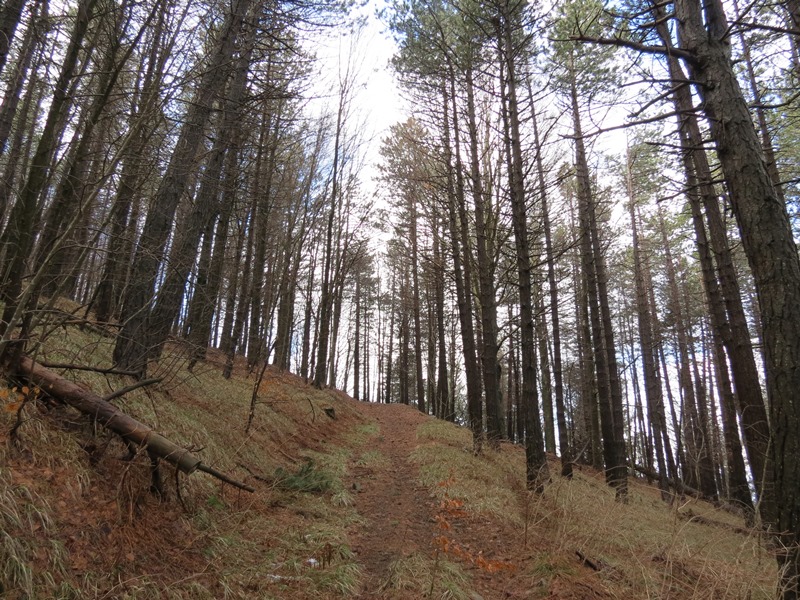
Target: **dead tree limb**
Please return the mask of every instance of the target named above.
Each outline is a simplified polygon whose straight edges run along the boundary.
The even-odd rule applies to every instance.
[[[76,370],[94,372],[104,374],[108,374],[128,376],[139,377],[138,373],[131,371],[121,370],[113,368],[109,368],[86,366],[77,365],[70,363],[54,363],[43,361],[37,364],[43,367],[51,369],[55,369]]]
[[[599,561],[595,561],[588,557],[579,550],[576,550],[575,553],[578,558],[582,564],[590,568],[595,571],[600,571],[603,569],[603,565]]]
[[[255,479],[264,483],[270,484],[274,484],[274,479],[270,479],[266,477],[259,475],[255,473],[245,464],[241,462],[237,462],[237,465],[246,471]]]
[[[736,533],[747,536],[751,536],[755,533],[759,533],[758,529],[742,527],[732,524],[705,517],[690,510],[683,512],[678,512],[679,517],[688,521],[714,527],[717,527],[730,530]]]
[[[102,398],[103,401],[109,402],[130,392],[140,388],[159,383],[163,380],[163,376],[159,378],[152,378],[139,381],[114,391]]]
[[[243,483],[232,479],[223,473],[207,465],[201,463],[197,465],[197,470],[207,473],[237,488],[250,492],[255,492],[255,488]]]
[[[703,500],[710,503],[716,507],[732,514],[742,517],[747,517],[747,512],[745,508],[707,496],[700,491],[682,482],[676,483],[672,478],[666,478],[667,484],[679,493],[683,493],[699,500]],[[633,469],[638,472],[654,479],[659,479],[659,474],[655,471],[639,465],[632,465]]]
[[[666,483],[680,494],[684,494],[702,500],[709,500],[709,498],[697,489],[687,485],[681,481],[677,482],[670,478],[666,478]],[[632,467],[635,471],[652,479],[658,480],[661,477],[657,471],[638,465],[632,465]]]
[[[96,422],[117,434],[126,442],[146,448],[149,454],[167,461],[186,474],[200,470],[236,487],[252,492],[253,488],[234,480],[209,466],[203,464],[200,459],[144,424],[124,413],[116,407],[93,392],[89,391],[51,371],[24,355],[18,362],[17,374],[49,395],[68,404],[83,413],[93,418]]]

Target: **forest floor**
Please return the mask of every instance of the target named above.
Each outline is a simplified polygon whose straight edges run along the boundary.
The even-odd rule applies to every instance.
[[[168,376],[164,381],[115,399],[116,406],[202,457],[204,462],[257,489],[252,495],[200,473],[187,477],[162,464],[160,470],[165,490],[161,498],[150,493],[150,463],[143,454],[130,461],[120,440],[74,410],[15,380],[0,395],[0,574],[0,597],[11,600],[88,599],[256,599],[297,600],[353,598],[399,600],[427,598],[464,600],[547,599],[765,599],[774,597],[777,574],[774,560],[758,531],[745,529],[741,518],[704,502],[684,498],[668,506],[645,480],[632,480],[629,503],[619,504],[599,473],[582,467],[569,482],[559,477],[556,457],[551,457],[551,478],[541,496],[524,489],[524,449],[512,443],[474,455],[469,430],[424,415],[410,406],[361,403],[336,390],[315,390],[294,376],[268,369],[253,397],[254,375],[238,362],[232,379],[220,375],[223,357],[211,352],[208,361],[189,374],[181,348],[175,348],[152,374]],[[38,359],[93,367],[110,364],[111,339],[66,328],[53,332]],[[101,395],[131,384],[120,376],[65,369],[59,372]],[[253,427],[245,428],[252,407]]]
[[[356,462],[351,467],[348,478],[355,493],[354,505],[362,520],[351,529],[352,550],[363,568],[362,593],[377,597],[391,584],[392,567],[398,561],[429,550],[432,541],[433,517],[428,490],[418,483],[418,469],[409,461],[416,444],[416,428],[426,419],[422,414],[402,405],[365,404],[359,405],[359,412],[378,426],[379,431],[370,447],[384,460],[370,466]]]
[[[360,403],[357,411],[380,428],[370,447],[385,459],[377,467],[355,464],[351,470],[351,487],[357,491],[354,506],[363,520],[352,530],[352,548],[363,568],[363,577],[360,595],[366,598],[410,598],[423,597],[509,598],[541,597],[532,594],[529,583],[517,579],[519,557],[511,550],[520,533],[506,523],[471,517],[460,500],[449,495],[448,488],[453,482],[452,475],[435,483],[437,490],[421,484],[419,464],[413,459],[419,451],[437,452],[435,446],[421,449],[418,430],[431,423],[430,418],[411,407],[403,405]],[[470,590],[463,589],[465,580],[471,582]],[[465,445],[461,450],[467,454],[471,450]]]

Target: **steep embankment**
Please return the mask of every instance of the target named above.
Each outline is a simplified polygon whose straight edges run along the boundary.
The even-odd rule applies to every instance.
[[[294,376],[267,371],[258,393],[252,427],[246,432],[254,379],[241,364],[230,381],[221,377],[218,356],[189,374],[177,349],[162,362],[165,381],[115,399],[116,405],[202,457],[205,462],[257,488],[251,495],[202,474],[186,477],[163,465],[159,468],[164,498],[152,494],[150,464],[144,454],[130,458],[121,442],[72,410],[18,384],[4,395],[0,435],[0,596],[11,599],[84,598],[198,599],[237,598],[454,598],[458,599],[543,598],[771,598],[776,575],[774,563],[755,533],[743,532],[737,519],[704,503],[687,501],[667,507],[650,486],[633,484],[629,505],[618,505],[598,474],[579,470],[572,482],[554,478],[541,497],[525,491],[523,450],[505,443],[500,451],[473,456],[466,430],[425,416],[408,406],[361,404],[338,392],[313,390]],[[53,334],[39,360],[90,366],[108,365],[111,340],[71,330]],[[61,371],[101,395],[130,384],[126,377],[74,370]]]

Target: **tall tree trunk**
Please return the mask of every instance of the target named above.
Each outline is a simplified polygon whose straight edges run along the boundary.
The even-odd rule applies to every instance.
[[[247,76],[254,38],[251,32],[244,42],[240,57],[231,70],[234,74],[224,101],[221,119],[216,132],[216,138],[205,167],[199,191],[186,221],[176,233],[170,258],[170,265],[149,318],[148,346],[151,357],[159,357],[171,326],[177,317],[184,297],[190,273],[196,259],[196,251],[203,232],[212,230],[212,225],[220,211],[220,189],[226,153],[233,152],[232,145],[238,134],[241,116],[239,109],[246,90]]]
[[[693,370],[689,352],[690,342],[689,329],[685,317],[678,285],[676,272],[662,211],[659,208],[659,224],[665,260],[665,269],[670,297],[670,308],[674,316],[679,358],[679,380],[683,394],[683,407],[682,416],[686,433],[686,448],[692,463],[691,467],[696,480],[689,480],[691,487],[698,487],[703,494],[711,498],[716,498],[717,492],[713,475],[713,466],[710,459],[710,442],[702,426],[701,411],[698,405],[701,400],[696,393],[692,374]]]
[[[535,154],[538,188],[545,245],[545,258],[547,265],[547,276],[549,291],[549,304],[551,320],[553,355],[553,374],[559,442],[559,447],[561,454],[561,475],[568,478],[572,478],[572,451],[569,441],[564,396],[560,315],[558,292],[558,284],[555,272],[555,258],[553,249],[548,196],[545,178],[545,170],[542,157],[543,145],[539,135],[539,131],[535,106],[532,101],[532,92],[529,79],[528,83],[531,100],[532,121],[534,134]]]
[[[8,53],[18,25],[20,21],[23,9],[25,4],[25,0],[8,0],[0,11],[0,74],[2,74],[7,60]]]
[[[310,380],[309,373],[311,354],[311,338],[313,307],[313,298],[314,280],[316,272],[316,254],[314,254],[311,261],[305,292],[305,306],[303,326],[300,375],[307,384]]]
[[[396,299],[396,280],[397,274],[393,270],[392,277],[390,300],[390,313],[389,334],[388,347],[386,353],[386,359],[387,363],[386,368],[385,390],[384,403],[389,404],[392,398],[393,370],[393,345],[394,339],[395,317],[397,308]]]
[[[29,17],[30,21],[21,44],[18,58],[14,66],[13,74],[8,83],[0,105],[0,156],[3,156],[9,136],[13,126],[25,82],[29,77],[29,70],[34,56],[38,47],[42,45],[41,39],[44,35],[42,22],[47,19],[49,4],[48,0],[36,0]],[[8,43],[8,38],[4,38],[5,21],[4,13],[0,18],[0,74],[3,70],[2,63],[5,59],[2,48],[3,42]],[[14,2],[9,2],[3,13],[12,8]],[[0,218],[5,210],[4,205],[0,210]],[[32,78],[28,82],[29,87],[35,82]],[[19,4],[23,0],[14,0]],[[24,127],[24,122],[18,126]]]
[[[603,436],[603,452],[605,460],[606,480],[616,491],[616,498],[625,502],[627,495],[627,470],[624,433],[624,417],[622,407],[622,397],[617,367],[615,346],[608,302],[607,275],[596,223],[596,204],[593,197],[580,120],[576,82],[573,76],[571,83],[571,99],[575,137],[578,195],[581,206],[579,211],[581,216],[583,266],[586,274],[591,319],[595,361],[597,368],[597,385],[599,400],[601,429]]]
[[[146,154],[149,132],[157,118],[157,111],[152,110],[159,91],[160,84],[165,74],[165,64],[174,41],[164,43],[163,34],[167,11],[159,11],[153,28],[152,40],[139,68],[141,84],[137,84],[133,94],[130,122],[136,129],[134,137],[121,157],[122,167],[116,194],[110,210],[110,231],[103,271],[95,293],[94,304],[96,317],[101,321],[108,321],[119,316],[123,292],[126,288],[130,254],[134,246],[136,226],[141,202],[137,197],[144,172],[142,157]]]
[[[473,440],[473,451],[477,453],[481,451],[483,434],[480,372],[477,361],[475,336],[472,318],[473,311],[471,261],[466,218],[465,195],[460,147],[460,133],[455,90],[455,76],[451,65],[449,71],[450,91],[448,96],[446,84],[443,88],[443,127],[444,137],[443,144],[447,174],[447,187],[450,231],[457,299],[467,391],[467,417]],[[451,119],[452,123],[453,139],[451,147],[450,131]],[[456,148],[454,157],[451,148]],[[452,102],[452,115],[450,115],[450,106]]]
[[[226,356],[226,362],[223,372],[225,378],[231,377],[236,354],[242,341],[250,295],[250,273],[255,232],[253,224],[254,214],[254,209],[251,207],[245,226],[247,232],[246,241],[243,235],[237,251],[237,255],[229,284],[228,294],[226,304],[232,308],[235,304],[236,309],[233,315],[233,326],[229,335],[222,338],[222,350]],[[243,249],[245,253],[244,262],[241,261]],[[241,264],[241,273],[238,271]]]
[[[536,377],[536,336],[532,286],[533,282],[528,235],[524,174],[520,134],[519,111],[517,99],[517,82],[512,41],[512,25],[507,2],[503,6],[498,35],[501,41],[500,52],[501,88],[506,146],[506,160],[509,171],[512,212],[512,223],[514,232],[520,308],[520,333],[522,384],[522,400],[526,408],[526,481],[529,488],[539,492],[543,491],[543,483],[549,475],[540,419]],[[487,336],[496,334],[486,331],[486,326],[493,324],[484,318],[484,347],[486,352],[491,348],[486,340]],[[490,418],[488,390],[487,386],[487,412]],[[550,404],[550,426],[552,430],[552,404]],[[490,426],[489,435],[492,440],[492,430]],[[544,355],[548,351],[545,344]],[[494,358],[496,363],[496,348]]]
[[[0,298],[4,304],[4,309],[0,322],[0,333],[2,337],[2,354],[13,361],[14,357],[6,355],[9,338],[22,309],[28,298],[22,291],[27,261],[33,245],[35,224],[40,196],[50,176],[58,140],[65,125],[65,117],[72,103],[69,90],[76,75],[76,69],[81,52],[91,52],[91,48],[83,48],[85,39],[97,0],[83,0],[78,4],[76,19],[55,86],[46,121],[39,138],[35,153],[31,161],[27,177],[9,217],[9,222],[0,240],[4,254]],[[35,290],[28,289],[29,294]]]
[[[414,343],[417,407],[420,412],[426,412],[425,401],[425,390],[423,374],[421,311],[419,273],[420,268],[417,229],[417,203],[415,198],[410,199],[411,207],[411,213],[410,234],[412,270],[413,300]]]
[[[359,386],[360,376],[360,349],[361,321],[360,317],[361,307],[361,277],[357,275],[354,293],[355,330],[354,335],[353,375],[353,397],[356,401],[360,399],[360,390]]]
[[[717,280],[706,231],[703,220],[699,184],[692,155],[691,139],[685,126],[681,131],[681,142],[684,147],[683,160],[687,184],[687,190],[706,297],[711,323],[713,348],[719,393],[728,468],[726,472],[730,497],[745,507],[753,507],[747,480],[736,416],[736,403],[729,375],[723,340],[728,339],[730,344],[731,335],[719,284]]]
[[[130,284],[123,302],[126,318],[114,349],[113,356],[115,364],[121,368],[145,374],[148,356],[147,342],[149,338],[148,307],[152,302],[157,277],[178,204],[187,186],[195,167],[197,154],[202,141],[206,123],[212,111],[214,97],[223,86],[230,70],[222,67],[229,62],[235,50],[245,15],[249,11],[250,0],[237,0],[225,18],[207,64],[200,78],[193,101],[189,104],[176,144],[165,173],[151,204],[132,266]]]
[[[330,203],[327,219],[325,237],[325,249],[323,259],[323,275],[321,288],[318,344],[314,380],[315,387],[321,388],[328,379],[328,356],[332,303],[332,272],[334,223],[340,191],[341,148],[345,113],[347,102],[346,90],[342,89],[339,93],[334,141],[334,153],[332,165]]]
[[[578,363],[580,367],[580,394],[584,428],[586,436],[585,443],[588,454],[588,462],[597,470],[603,469],[602,441],[600,427],[597,382],[595,376],[595,367],[596,363],[592,346],[591,321],[589,306],[589,290],[587,270],[582,268],[586,250],[581,226],[575,222],[575,208],[570,194],[570,209],[572,220],[573,237],[577,240],[577,250],[573,266],[573,280],[577,291],[574,295],[575,301],[575,317],[577,325],[577,343]]]
[[[444,257],[442,252],[439,232],[445,230],[444,226],[440,219],[437,208],[435,215],[433,258],[436,269],[436,274],[434,284],[434,295],[438,360],[436,392],[436,404],[441,407],[440,418],[453,422],[455,421],[454,411],[449,410],[449,383],[445,326],[445,274]],[[449,165],[445,167],[449,169]]]
[[[756,284],[764,336],[768,394],[770,399],[772,436],[767,456],[775,461],[773,465],[757,456],[749,457],[752,465],[762,461],[763,470],[754,472],[755,480],[764,482],[760,503],[761,515],[780,532],[796,532],[780,536],[790,549],[785,557],[787,598],[797,598],[797,571],[800,558],[800,507],[794,507],[789,490],[800,481],[800,421],[797,405],[791,400],[800,386],[800,373],[794,367],[800,358],[800,323],[794,313],[800,310],[800,265],[784,205],[778,198],[767,169],[761,146],[732,66],[728,42],[725,38],[727,24],[721,5],[713,4],[702,7],[694,0],[681,0],[675,4],[680,25],[682,47],[691,51],[698,57],[688,65],[701,97],[729,191],[731,203]],[[742,422],[752,425],[745,438],[770,439],[757,434],[766,429],[766,423],[746,413],[760,412],[756,403],[747,406],[742,396]],[[732,300],[725,291],[726,303]]]
[[[664,417],[662,392],[656,364],[652,326],[652,319],[645,284],[645,278],[642,264],[637,219],[635,209],[636,200],[634,196],[630,166],[630,156],[628,156],[626,173],[629,201],[629,212],[631,224],[634,266],[634,276],[636,291],[636,306],[645,388],[649,418],[654,430],[654,444],[659,476],[659,486],[664,500],[669,498],[669,487],[667,481],[668,473],[665,460],[664,443],[666,428]]]
[[[280,109],[270,106],[264,106],[262,140],[258,152],[253,187],[251,191],[253,195],[253,224],[256,234],[252,257],[253,263],[250,275],[248,317],[249,327],[246,352],[249,371],[264,357],[265,341],[262,337],[262,329],[265,316],[262,310],[265,298],[264,288],[267,266],[267,233],[275,202],[273,187],[277,152],[279,143],[281,124]]]
[[[738,31],[738,36],[742,49],[742,58],[746,67],[747,81],[752,98],[752,102],[760,135],[762,148],[767,171],[771,179],[776,196],[782,202],[786,202],[781,176],[778,167],[773,144],[767,121],[767,117],[761,92],[759,88],[751,52],[751,46],[740,27]],[[733,5],[735,18],[737,22],[741,19],[738,1],[734,0]],[[789,0],[788,4],[794,2],[796,11],[799,4],[798,0]]]
[[[426,300],[427,326],[426,330],[427,346],[426,375],[426,384],[425,386],[427,413],[441,418],[441,407],[437,405],[436,398],[436,364],[437,350],[436,345],[437,339],[435,331],[436,324],[434,312],[433,287],[433,282],[432,269],[429,268],[426,279]]]
[[[39,234],[39,247],[34,259],[35,268],[44,270],[41,292],[46,296],[53,296],[59,293],[64,283],[76,270],[79,263],[76,250],[84,246],[76,236],[76,222],[83,221],[93,212],[88,205],[96,195],[100,182],[91,177],[92,170],[99,171],[99,161],[91,159],[98,154],[110,125],[109,112],[109,101],[130,55],[137,46],[160,8],[160,2],[154,5],[132,40],[127,40],[123,50],[123,39],[127,37],[131,14],[126,0],[114,9],[105,13],[99,28],[108,30],[109,46],[105,48],[91,105],[86,106],[81,119],[82,130],[79,140],[65,162],[64,172]],[[100,131],[96,133],[97,125],[101,125]],[[65,238],[71,237],[69,243]]]
[[[481,317],[482,346],[481,359],[486,405],[487,429],[487,440],[490,446],[498,447],[502,432],[500,413],[500,397],[497,329],[496,290],[485,195],[479,163],[480,163],[472,65],[468,65],[466,70],[467,120],[470,154],[470,171],[475,219],[475,231],[478,274],[479,305]],[[535,353],[533,357],[534,379],[535,377]]]
[[[398,362],[398,376],[399,402],[406,405],[410,405],[410,376],[409,361],[410,347],[409,300],[408,296],[409,282],[408,265],[404,264],[403,269],[401,282],[402,290],[400,294],[400,312],[398,342],[399,351]]]
[[[673,101],[681,116],[681,130],[689,146],[703,204],[711,243],[718,268],[720,287],[725,303],[730,328],[720,330],[730,360],[734,389],[742,422],[746,452],[753,474],[756,490],[760,498],[766,476],[772,468],[769,462],[770,434],[766,412],[739,288],[716,193],[711,183],[713,179],[707,157],[703,149],[703,140],[694,110],[687,79],[676,57],[667,57],[671,78],[675,81]],[[654,15],[659,23],[658,32],[663,42],[669,47],[671,43],[669,32],[663,19],[665,14],[661,8],[654,8]]]
[[[542,412],[544,428],[544,440],[546,452],[556,454],[555,423],[555,417],[553,409],[553,396],[551,372],[549,357],[549,352],[547,319],[539,281],[537,277],[537,286],[535,311],[538,315],[538,327],[536,332],[539,349],[539,366],[541,377]]]
[[[16,183],[20,169],[20,164],[24,165],[25,159],[29,154],[25,147],[30,147],[34,136],[24,135],[29,128],[27,124],[37,122],[44,98],[41,92],[40,77],[36,69],[32,69],[20,107],[14,94],[20,92],[24,82],[22,72],[18,71],[18,83],[16,79],[8,88],[0,112],[0,128],[7,129],[5,135],[11,137],[11,145],[7,153],[0,152],[5,158],[5,166],[0,177],[0,223],[3,222],[16,189]],[[45,44],[38,40],[35,50],[37,64],[43,60],[45,52]],[[4,264],[5,249],[0,249],[0,264]],[[47,16],[47,4],[42,11],[44,21]],[[15,119],[17,127],[12,129]],[[0,242],[6,234],[3,232]],[[44,31],[40,36],[44,38]],[[21,88],[16,91],[15,86]]]

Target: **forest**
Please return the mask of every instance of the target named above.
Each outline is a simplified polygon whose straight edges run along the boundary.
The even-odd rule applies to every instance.
[[[474,453],[491,452],[504,440],[525,445],[527,487],[537,493],[581,463],[602,470],[619,503],[626,503],[629,478],[642,477],[657,484],[665,501],[687,494],[729,505],[767,533],[781,572],[781,597],[796,600],[800,591],[800,261],[796,242],[800,196],[800,3],[796,0],[668,0],[562,0],[533,4],[517,0],[396,0],[372,7],[397,49],[391,64],[411,114],[386,131],[376,152],[364,139],[357,59],[344,56],[321,101],[316,38],[359,29],[358,6],[346,1],[5,0],[0,12],[0,358],[5,374],[25,376],[47,338],[70,324],[101,332],[113,345],[112,364],[101,366],[143,385],[220,353],[225,378],[241,358],[255,377],[271,364],[319,388],[338,388],[365,402],[410,404],[427,414],[469,427]],[[369,160],[379,165],[376,181],[365,179]],[[547,455],[560,459],[560,473],[549,473]]]

